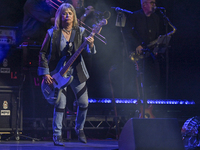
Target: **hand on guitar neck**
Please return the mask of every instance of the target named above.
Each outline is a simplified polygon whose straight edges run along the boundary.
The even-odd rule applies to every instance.
[[[142,54],[142,50],[143,48],[140,44],[136,49],[136,54]]]
[[[89,45],[89,46],[91,50],[94,46],[94,37],[92,36],[90,36],[86,38],[87,42]]]

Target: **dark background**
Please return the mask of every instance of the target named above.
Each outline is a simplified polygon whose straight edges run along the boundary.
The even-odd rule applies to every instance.
[[[89,97],[94,98],[112,98],[110,82],[114,90],[114,97],[119,98],[137,98],[135,80],[135,68],[133,63],[131,62],[126,54],[127,49],[125,48],[120,27],[116,27],[115,25],[117,14],[111,7],[120,7],[132,11],[140,10],[140,0],[85,0],[85,5],[93,5],[95,9],[102,12],[107,11],[112,13],[107,25],[103,27],[101,34],[107,38],[107,45],[104,44],[97,39],[95,41],[98,53],[90,58],[90,64],[88,67],[91,77],[88,82],[89,93]],[[199,49],[200,15],[199,9],[200,1],[196,0],[191,1],[187,0],[157,0],[157,6],[166,8],[168,17],[172,23],[177,29],[176,33],[171,37],[169,52],[169,68],[168,88],[167,98],[164,89],[162,99],[180,99],[193,100],[197,103],[199,103],[200,94],[199,93],[199,86],[200,80],[199,76],[200,70],[200,64],[199,59],[200,53]],[[20,46],[20,39],[23,16],[23,6],[26,0],[1,0],[0,11],[0,26],[13,26],[18,27],[17,33],[19,44]],[[162,75],[163,89],[166,87],[166,79],[165,68]],[[162,17],[159,12],[155,12],[160,16],[162,21]],[[172,30],[169,26],[168,33]],[[109,74],[111,79],[109,81]]]

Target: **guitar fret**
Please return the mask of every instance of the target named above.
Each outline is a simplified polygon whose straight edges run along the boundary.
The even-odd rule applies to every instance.
[[[73,63],[80,54],[84,48],[87,44],[87,43],[86,39],[84,42],[74,54],[68,61],[65,66],[61,69],[60,74],[62,76],[65,74]]]

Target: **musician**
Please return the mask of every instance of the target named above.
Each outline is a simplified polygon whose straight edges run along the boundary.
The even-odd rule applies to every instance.
[[[29,42],[30,44],[34,44],[41,45],[45,37],[47,31],[52,25],[53,27],[55,13],[55,9],[50,6],[50,1],[48,0],[27,0],[25,4],[23,9],[24,9],[23,27],[22,30],[22,38],[23,42]]]
[[[80,46],[85,39],[84,33],[85,29],[83,27],[79,27],[78,24],[76,13],[74,8],[71,4],[67,3],[63,3],[58,9],[55,16],[55,25],[53,28],[49,29],[43,42],[39,57],[38,75],[43,76],[44,82],[52,85],[53,79],[50,74],[50,71],[54,70],[57,63],[63,56],[67,56],[67,60],[73,55]],[[87,140],[83,130],[88,108],[88,93],[86,85],[86,82],[89,77],[82,55],[80,54],[71,67],[67,73],[73,75],[73,80],[70,85],[74,93],[78,103],[77,114],[76,119],[75,130],[78,136],[79,142],[87,143]],[[65,95],[67,88],[64,89],[66,90],[62,92],[58,104],[55,104],[53,118],[53,137],[54,145],[59,146],[63,146],[62,139],[62,133],[61,135],[63,116],[66,105],[66,95]],[[86,38],[88,45],[84,48],[88,53],[95,54],[96,50],[94,44],[94,38],[90,36]]]
[[[133,13],[131,20],[133,28],[133,35],[135,39],[136,48],[136,52],[138,53],[142,53],[142,49],[144,49],[144,46],[141,44],[148,44],[152,41],[156,39],[159,35],[159,17],[154,13],[156,4],[155,0],[141,0],[142,9]]]
[[[96,23],[96,18],[95,20],[94,12],[95,10],[93,6],[88,6],[85,8],[84,4],[85,6],[84,0],[67,0],[65,1],[71,4],[72,4],[76,11],[77,17],[80,21],[81,21],[80,23],[81,25],[81,22],[87,22],[86,23],[87,25],[91,27],[92,27],[92,25]]]
[[[134,12],[133,13],[128,20],[131,24],[132,30],[132,36],[133,38],[131,42],[132,44],[132,49],[138,54],[142,54],[146,48],[147,52],[148,51],[147,46],[150,42],[155,40],[158,38],[160,30],[160,25],[160,21],[158,16],[155,12],[156,2],[155,0],[140,0],[142,9]],[[160,80],[160,73],[159,64],[158,60],[153,57],[155,56],[149,55],[149,56],[145,59],[145,65],[144,70],[145,80],[144,82],[146,86],[146,91],[148,98],[157,98],[158,88]],[[144,61],[140,60],[141,64],[142,63]],[[140,68],[141,71],[144,68]]]

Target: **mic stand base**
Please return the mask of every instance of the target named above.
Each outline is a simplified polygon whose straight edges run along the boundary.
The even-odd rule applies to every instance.
[[[40,139],[29,137],[30,136],[21,135],[20,132],[16,131],[15,134],[6,139],[6,141],[8,141],[14,138],[17,142],[18,141],[20,140],[20,136],[21,137],[28,139],[31,139],[33,141],[40,141]]]

